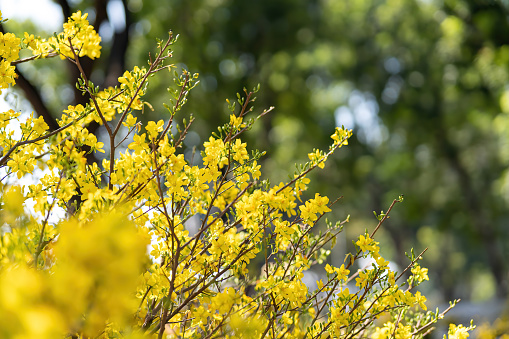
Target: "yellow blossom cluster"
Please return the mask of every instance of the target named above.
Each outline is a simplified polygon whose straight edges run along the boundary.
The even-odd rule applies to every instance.
[[[89,13],[82,14],[80,10],[71,16],[66,23],[63,24],[63,32],[51,37],[47,40],[39,37],[36,38],[32,35],[25,33],[23,42],[32,52],[34,56],[46,57],[51,53],[57,53],[63,60],[67,57],[73,59],[75,52],[79,57],[87,56],[92,59],[100,57],[100,47],[101,38],[95,30],[89,23],[87,19]],[[75,50],[73,54],[72,48]]]
[[[2,89],[5,89],[15,84],[15,79],[17,76],[15,72],[15,66],[11,65],[11,61],[12,62],[19,58],[20,44],[20,39],[11,33],[4,33],[0,32],[0,94],[2,93]],[[1,18],[1,11],[0,16]]]
[[[327,263],[322,277],[314,286],[303,279],[312,267],[327,261],[329,243],[334,244],[348,218],[332,225],[322,217],[334,208],[328,197],[319,194],[307,195],[308,173],[317,167],[324,168],[326,159],[347,143],[352,131],[337,127],[331,136],[332,144],[327,152],[316,149],[309,153],[309,160],[288,181],[273,185],[261,180],[260,152],[250,150],[240,137],[266,110],[253,119],[247,119],[257,88],[238,96],[239,110],[228,101],[231,114],[225,117],[226,123],[201,146],[201,160],[194,164],[183,154],[183,142],[192,124],[192,119],[175,129],[177,116],[197,82],[197,76],[185,71],[176,77],[167,117],[141,125],[138,111],[150,103],[142,101],[150,76],[165,68],[163,62],[172,56],[169,47],[176,41],[171,33],[147,68],[135,67],[117,80],[120,85],[99,91],[89,81],[79,80],[77,85],[90,100],[86,105],[68,106],[58,119],[59,129],[51,130],[46,122],[33,114],[21,121],[19,111],[0,112],[0,146],[2,150],[0,195],[0,337],[11,338],[216,338],[338,338],[423,338],[424,330],[443,315],[426,312],[426,297],[413,289],[428,278],[428,272],[418,264],[419,256],[412,258],[409,267],[411,275],[405,283],[383,257],[374,236],[383,219],[372,234],[361,235],[355,243],[358,252],[349,254],[339,268]],[[100,40],[84,13],[77,12],[65,23],[63,32],[45,41],[26,33],[23,42],[10,33],[2,34],[1,61],[8,71],[0,74],[0,89],[14,84],[14,65],[21,45],[27,46],[36,56],[46,57],[54,53],[79,65],[78,56],[100,57]],[[108,147],[86,128],[93,121],[103,124],[109,141]],[[449,329],[449,338],[465,339],[472,328],[459,325]],[[38,181],[21,185],[16,179],[30,178],[36,166],[43,171]],[[361,257],[372,261],[367,267],[355,267]],[[381,328],[377,320],[388,319]]]

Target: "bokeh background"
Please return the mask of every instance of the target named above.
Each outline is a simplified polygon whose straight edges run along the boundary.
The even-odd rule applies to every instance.
[[[1,29],[19,34],[27,30],[43,37],[60,30],[63,19],[78,9],[87,13],[102,37],[103,54],[100,60],[85,61],[85,70],[97,86],[112,86],[125,69],[147,64],[149,50],[154,53],[157,38],[164,39],[170,29],[180,35],[172,63],[200,74],[201,82],[191,94],[189,102],[179,114],[180,120],[192,113],[197,119],[183,151],[189,156],[228,117],[225,98],[235,99],[237,92],[262,84],[256,103],[258,111],[273,105],[276,109],[247,135],[249,146],[267,151],[262,174],[275,184],[293,174],[296,162],[305,162],[312,148],[326,148],[336,125],[354,129],[352,141],[330,159],[324,170],[313,173],[309,197],[316,191],[331,198],[344,197],[328,219],[352,217],[332,255],[332,263],[340,264],[354,237],[377,224],[372,212],[386,210],[394,198],[404,193],[404,203],[397,206],[378,235],[383,254],[402,269],[409,262],[404,254],[414,248],[417,253],[429,246],[422,265],[429,267],[430,282],[422,289],[433,304],[458,298],[465,300],[456,314],[480,320],[484,317],[495,319],[507,308],[509,253],[509,0],[265,0],[251,1],[229,0],[18,0],[1,0],[0,5],[4,17],[12,18]],[[41,60],[19,66],[18,91],[4,94],[4,104],[42,114],[50,126],[69,103],[79,103],[85,100],[75,89],[77,70],[70,64],[63,67],[60,60]],[[172,82],[169,74],[153,78],[147,98],[155,111],[145,110],[142,119],[167,119],[162,103],[170,101],[166,89]],[[95,126],[96,135],[101,136],[101,127]]]

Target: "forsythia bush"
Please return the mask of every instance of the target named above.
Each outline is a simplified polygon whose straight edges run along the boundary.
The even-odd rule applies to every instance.
[[[0,114],[1,175],[0,254],[0,338],[217,338],[222,337],[235,338],[422,338],[445,313],[427,311],[426,297],[414,288],[428,278],[427,269],[419,266],[420,255],[411,255],[407,269],[393,273],[373,237],[400,197],[379,218],[379,223],[371,232],[360,235],[355,243],[356,252],[348,255],[342,267],[324,266],[327,279],[318,281],[315,291],[303,283],[304,272],[314,265],[323,263],[347,220],[326,224],[325,230],[317,234],[313,230],[335,203],[317,193],[311,200],[300,201],[309,181],[306,174],[323,164],[336,150],[347,144],[352,131],[336,128],[328,151],[314,150],[309,154],[309,162],[301,166],[291,181],[273,186],[261,179],[259,160],[263,153],[256,151],[250,153],[241,139],[242,134],[271,109],[250,118],[255,90],[238,95],[238,104],[228,101],[229,121],[204,143],[200,166],[192,166],[179,151],[193,120],[176,129],[175,115],[186,102],[189,92],[197,83],[198,74],[174,73],[176,86],[170,89],[167,119],[142,125],[136,118],[143,106],[149,78],[157,72],[172,70],[172,65],[163,65],[171,56],[170,46],[177,40],[171,33],[166,41],[159,43],[157,56],[144,68],[137,67],[124,73],[115,88],[98,89],[86,78],[81,68],[80,57],[99,58],[100,38],[85,16],[78,11],[64,25],[63,32],[45,40],[26,33],[22,37],[0,33],[0,90],[16,84],[15,64],[56,55],[79,68],[82,75],[76,86],[91,100],[87,105],[68,106],[58,121],[60,128],[50,131],[43,118],[31,115],[22,119],[21,113],[11,110]],[[105,146],[86,127],[94,120],[106,128],[109,145]],[[450,325],[448,338],[465,339],[473,326]],[[249,273],[248,267],[255,257],[264,264],[256,277]],[[106,153],[101,163],[87,160],[87,152]],[[359,258],[371,258],[371,265],[354,270]],[[31,49],[33,56],[19,60],[20,48]],[[40,179],[32,179],[35,168],[43,170]]]

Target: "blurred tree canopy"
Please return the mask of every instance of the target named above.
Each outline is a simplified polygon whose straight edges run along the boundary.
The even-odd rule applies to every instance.
[[[148,60],[146,53],[154,44],[155,38],[165,38],[170,29],[181,35],[173,56],[178,66],[200,73],[201,83],[191,95],[195,97],[183,111],[197,115],[195,130],[186,140],[187,156],[204,141],[200,139],[227,118],[225,98],[233,98],[236,92],[260,83],[263,89],[257,100],[258,109],[275,105],[276,109],[250,136],[258,148],[268,150],[264,176],[276,182],[315,146],[326,147],[336,124],[352,128],[357,139],[318,175],[322,186],[312,188],[332,197],[344,196],[342,204],[335,212],[338,218],[352,213],[351,232],[373,227],[372,211],[384,210],[399,194],[405,194],[405,203],[396,210],[383,235],[393,246],[392,258],[397,263],[404,263],[402,254],[413,245],[419,251],[429,245],[425,260],[437,285],[433,287],[445,300],[460,297],[480,301],[496,295],[506,297],[508,289],[509,227],[509,5],[507,1],[421,0],[340,1],[332,0],[272,0],[246,1],[220,0],[55,0],[65,17],[79,9],[87,13],[103,38],[104,61],[84,60],[85,70],[96,85],[104,87],[114,84],[125,69]],[[75,90],[76,70],[70,65],[68,75],[51,73],[52,59],[20,66],[18,84],[33,107],[54,129],[56,113],[65,108],[62,103],[74,98],[75,104],[85,99]],[[162,103],[168,100],[166,89],[172,78],[168,76],[154,81],[150,99],[155,111],[145,110],[144,115],[165,117]],[[7,22],[2,29],[18,33],[28,25]],[[340,245],[337,256],[342,256]]]

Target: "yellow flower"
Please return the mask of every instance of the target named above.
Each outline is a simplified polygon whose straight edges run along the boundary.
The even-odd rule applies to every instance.
[[[0,60],[0,94],[2,93],[1,90],[4,89],[8,88],[9,85],[14,85],[15,83],[15,79],[17,76],[15,72],[15,67],[10,64],[11,63],[6,60],[2,60],[1,62]]]
[[[422,293],[419,291],[417,291],[414,296],[415,298],[415,302],[419,304],[421,308],[425,311],[427,310],[427,305],[426,307],[425,303],[427,300],[425,296],[420,294]]]
[[[229,312],[233,306],[235,301],[238,297],[235,290],[231,287],[227,287],[223,292],[216,294],[216,296],[212,298],[211,303],[212,308],[216,310],[221,314],[225,314]]]
[[[365,251],[376,252],[378,242],[375,241],[368,236],[361,235],[360,234],[359,239],[356,243],[357,247],[358,245],[363,253]]]
[[[411,335],[412,329],[410,325],[402,325],[402,323],[399,323],[398,327],[395,334],[395,338],[398,339],[409,339],[413,336]]]
[[[306,223],[311,224],[319,218],[316,214],[321,214],[332,211],[327,205],[329,201],[328,197],[322,197],[317,192],[314,199],[309,200],[303,205],[299,206],[301,213],[301,217]]]
[[[85,144],[91,147],[93,149],[91,150],[102,152],[100,153],[105,153],[105,152],[102,148],[104,145],[104,143],[100,142],[98,142],[96,136],[92,134],[88,134],[88,135],[85,140]]]
[[[315,149],[312,153],[308,153],[308,158],[310,159],[311,163],[311,165],[317,165],[318,167],[323,169],[325,165],[326,156],[322,154],[323,153],[319,150],[317,150]]]
[[[246,148],[246,143],[241,143],[240,139],[236,139],[234,144],[232,147],[233,155],[233,159],[239,163],[242,164],[244,163],[244,160],[248,160],[249,158]]]
[[[136,124],[137,118],[135,117],[130,113],[129,113],[126,118],[123,122],[122,124],[127,127],[130,128],[134,126]]]
[[[24,36],[23,43],[27,45],[29,48],[34,49],[37,47],[37,43],[35,38],[33,34],[30,34],[26,32],[24,32]]]
[[[293,319],[291,317],[290,311],[289,313],[288,311],[286,312],[282,315],[283,322],[288,325],[294,324],[293,323]]]
[[[469,337],[468,329],[462,325],[461,324],[459,325],[451,324],[449,325],[448,336],[444,335],[444,339],[448,338],[449,339],[465,339]]]
[[[238,129],[239,127],[243,127],[242,122],[243,118],[242,117],[238,117],[233,114],[231,115],[230,116],[230,124],[234,129]]]
[[[205,148],[205,157],[203,158],[204,162],[204,165],[214,165],[220,168],[228,163],[228,159],[225,155],[225,146],[223,140],[219,139],[215,139],[212,135],[206,143],[205,141],[203,145]]]
[[[420,267],[420,265],[414,265],[416,266],[412,267],[411,271],[414,276],[417,283],[419,283],[425,280],[429,280],[428,274],[428,270],[429,269]]]
[[[336,279],[346,281],[350,272],[349,270],[344,267],[344,264],[342,264],[340,268],[337,268],[330,266],[328,263],[325,268],[326,272],[330,274],[334,273],[338,274],[337,275]]]
[[[164,122],[163,120],[159,120],[156,124],[154,121],[149,121],[146,127],[147,132],[148,132],[150,140],[151,139],[155,139],[159,133],[160,132],[163,130],[164,126]]]
[[[350,272],[349,270],[344,267],[344,264],[342,264],[341,267],[336,269],[337,274],[338,274],[337,278],[338,280],[342,280],[346,281]]]
[[[39,117],[33,121],[33,131],[38,135],[36,136],[42,135],[45,131],[49,129],[49,127],[44,120],[42,116]]]
[[[352,130],[347,130],[343,128],[336,127],[335,132],[331,137],[334,141],[334,145],[339,145],[339,147],[348,145],[348,137],[349,139],[352,134]]]
[[[64,29],[63,35],[59,35],[60,40],[58,46],[62,60],[66,56],[74,59],[74,55],[69,46],[68,38],[71,38],[72,46],[78,50],[78,54],[80,57],[87,56],[92,59],[100,57],[101,45],[100,47],[101,38],[87,20],[88,13],[81,15],[81,11],[77,11],[76,13],[73,13],[66,23],[62,24]]]
[[[82,322],[85,316],[85,326],[95,333],[99,332],[104,326],[104,319],[128,323],[132,310],[137,306],[137,301],[132,293],[136,288],[137,282],[146,258],[146,250],[149,238],[119,213],[110,213],[82,226],[75,220],[70,220],[61,225],[61,230],[58,241],[54,249],[56,255],[58,259],[51,278],[51,293],[62,313],[66,318],[66,323],[70,325]],[[102,305],[115,305],[115,307],[106,307]],[[67,289],[71,284],[74,289]]]
[[[143,151],[147,147],[146,138],[146,134],[144,133],[141,135],[135,134],[133,137],[133,141],[128,147],[129,149],[133,149],[134,151],[139,153]]]
[[[358,276],[356,279],[356,286],[359,286],[360,289],[364,288],[368,285],[369,281],[369,277],[371,272],[373,271],[369,270],[361,270],[358,272]]]
[[[21,40],[12,33],[5,33],[0,32],[0,57],[4,58],[9,64],[13,61],[19,59],[20,44]]]

